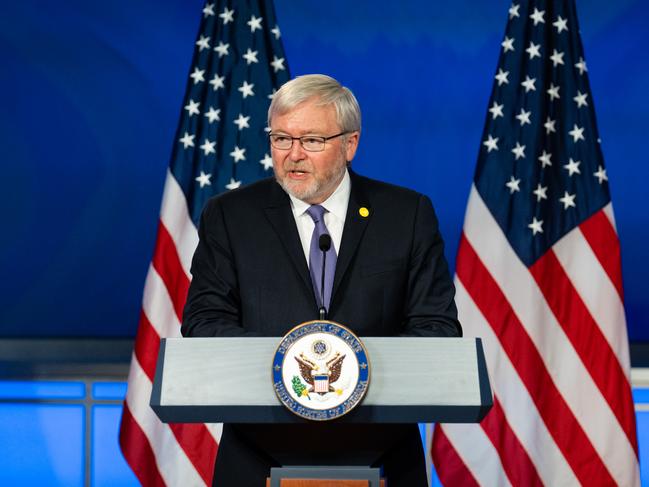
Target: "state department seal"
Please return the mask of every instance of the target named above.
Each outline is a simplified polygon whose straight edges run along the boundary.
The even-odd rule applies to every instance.
[[[366,350],[357,336],[349,329],[333,321],[318,320],[306,322],[295,327],[283,337],[274,356],[272,373],[275,392],[282,403],[296,415],[310,420],[323,421],[334,419],[346,414],[358,405],[366,394],[369,384],[370,368]]]

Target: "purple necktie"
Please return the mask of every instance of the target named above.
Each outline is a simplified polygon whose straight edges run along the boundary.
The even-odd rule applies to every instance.
[[[322,289],[321,285],[322,281],[323,252],[319,247],[319,240],[321,235],[326,234],[330,234],[324,223],[324,218],[325,208],[319,205],[311,205],[307,212],[314,222],[315,226],[312,236],[309,257],[309,265],[312,282],[319,306],[324,306],[328,311],[330,303],[337,257],[333,242],[326,254],[324,292],[324,303],[322,303]]]

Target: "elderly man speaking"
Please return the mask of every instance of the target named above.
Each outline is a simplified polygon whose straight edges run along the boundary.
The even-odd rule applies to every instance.
[[[325,310],[328,319],[345,325],[359,336],[462,336],[454,299],[454,288],[449,275],[435,213],[428,197],[413,191],[360,176],[349,169],[360,141],[361,123],[360,107],[351,91],[326,75],[304,75],[285,83],[274,96],[268,112],[269,135],[275,178],[264,180],[213,198],[205,207],[200,221],[199,242],[192,263],[192,280],[183,317],[182,333],[190,337],[221,336],[282,336],[297,324],[318,318],[319,310]],[[225,424],[215,467],[214,486],[261,486],[273,466],[346,464],[380,466],[391,487],[427,485],[424,454],[417,425],[354,425],[335,422],[283,425]],[[324,260],[316,238],[323,233],[330,235],[331,244]],[[323,261],[325,279],[321,279]]]

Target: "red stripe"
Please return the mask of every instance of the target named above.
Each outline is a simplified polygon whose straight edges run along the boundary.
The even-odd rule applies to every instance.
[[[553,313],[615,415],[636,452],[637,446],[634,409],[630,386],[620,363],[612,349],[558,260],[554,251],[550,250],[539,259],[530,269]]]
[[[171,298],[175,312],[179,320],[182,321],[182,315],[190,282],[189,278],[184,271],[174,243],[164,224],[160,220],[158,231],[158,236],[152,262],[153,266],[163,280]]]
[[[127,462],[142,485],[149,487],[165,487],[165,483],[159,471],[155,460],[155,456],[148,439],[131,414],[131,413],[125,401],[123,410],[119,435],[119,441],[122,452]]]
[[[134,353],[142,369],[152,383],[153,382],[158,354],[160,345],[160,337],[149,321],[143,310],[141,312],[140,321],[134,347]]]
[[[458,486],[465,487],[479,487],[478,482],[459,456],[440,425],[436,423],[435,427],[431,449],[431,453],[437,474],[442,484],[447,487],[454,487]]]
[[[498,337],[503,348],[529,392],[538,410],[553,438],[577,477],[585,485],[614,485],[613,479],[550,377],[540,354],[496,282],[485,267],[463,233],[459,247],[456,272],[471,297]]]
[[[535,466],[532,462],[527,452],[510,426],[498,398],[494,397],[494,406],[480,424],[494,446],[498,453],[505,472],[512,486],[543,486],[542,481]]]
[[[170,423],[168,424],[176,439],[194,466],[201,477],[208,486],[211,485],[215,460],[218,448],[218,444],[208,430],[204,423]]]
[[[602,209],[593,215],[588,219],[579,225],[579,227],[589,244],[604,270],[617,290],[621,300],[623,300],[623,288],[621,266],[620,247],[620,243],[614,227]]]

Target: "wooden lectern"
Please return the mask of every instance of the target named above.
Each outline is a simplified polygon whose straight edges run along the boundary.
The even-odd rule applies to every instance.
[[[371,368],[369,389],[362,403],[350,413],[333,421],[357,423],[419,423],[442,422],[469,423],[479,422],[492,407],[493,401],[481,340],[477,338],[366,337],[361,339],[367,351]],[[272,360],[281,338],[178,338],[162,340],[151,398],[151,406],[163,422],[298,423],[306,422],[282,406],[274,392],[271,375]],[[369,473],[361,478],[346,466],[313,467],[307,472],[304,466],[295,465],[273,470],[268,485],[272,487],[362,486],[379,487],[378,469],[360,468]]]

